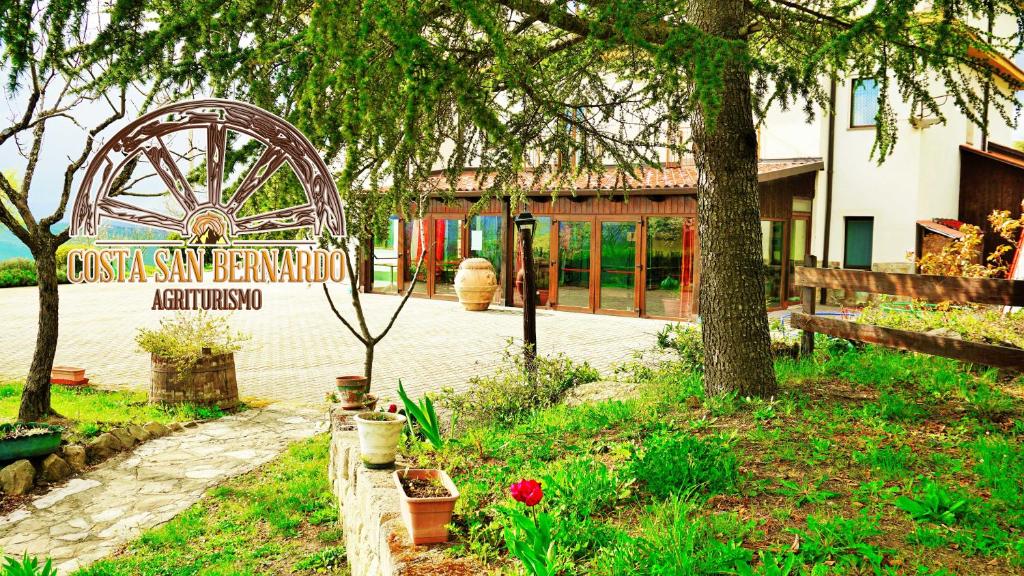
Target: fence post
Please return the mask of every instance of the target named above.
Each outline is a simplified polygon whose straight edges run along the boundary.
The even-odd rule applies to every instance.
[[[815,315],[816,297],[816,291],[814,287],[807,286],[803,286],[801,298],[802,302],[802,312],[810,316]],[[802,335],[800,349],[801,355],[812,355],[814,348],[814,333],[805,329]],[[808,253],[805,257],[803,265],[808,268],[815,268],[817,265],[817,257]]]

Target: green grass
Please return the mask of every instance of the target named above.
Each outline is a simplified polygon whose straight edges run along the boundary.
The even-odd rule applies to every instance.
[[[342,533],[337,522],[337,503],[332,496],[327,476],[329,435],[323,434],[291,446],[283,456],[266,466],[231,480],[212,490],[208,496],[162,527],[148,531],[116,555],[77,572],[75,576],[127,576],[132,575],[191,576],[309,574],[347,574]]]
[[[52,407],[61,417],[50,420],[63,425],[69,430],[71,440],[94,436],[102,431],[127,423],[142,423],[154,421],[163,423],[215,418],[224,415],[219,409],[186,405],[170,407],[148,404],[146,393],[141,391],[110,391],[91,388],[76,389],[54,385],[51,390]],[[0,383],[0,423],[14,421],[17,416],[23,385],[16,382]]]
[[[619,379],[642,383],[639,397],[574,407],[559,405],[534,409],[525,400],[519,413],[496,421],[463,423],[440,452],[418,444],[408,447],[417,465],[445,467],[463,494],[456,507],[454,554],[474,557],[506,574],[516,573],[517,561],[506,556],[503,507],[523,507],[509,498],[508,485],[527,477],[541,481],[546,495],[538,508],[554,516],[557,561],[562,575],[717,574],[772,574],[987,575],[1024,574],[1024,403],[1020,379],[942,359],[869,347],[857,351],[837,343],[821,342],[816,358],[777,361],[781,392],[771,401],[734,396],[705,398],[701,377],[688,357],[656,362],[639,360],[616,369]]]

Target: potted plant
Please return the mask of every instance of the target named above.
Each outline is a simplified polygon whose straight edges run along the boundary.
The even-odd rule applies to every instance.
[[[361,460],[367,468],[374,469],[387,468],[393,466],[402,429],[406,421],[405,416],[397,413],[367,411],[357,414],[354,419],[357,427],[360,444]]]
[[[351,375],[336,377],[336,385],[341,406],[345,409],[361,409],[367,404],[366,399],[369,387],[367,378],[364,376]]]
[[[401,514],[413,543],[417,545],[447,542],[448,538],[448,525],[451,521],[455,503],[460,496],[459,491],[445,471],[437,469],[406,469],[393,472],[393,478],[399,493]]]
[[[43,423],[29,422],[26,423],[0,424],[0,462],[47,455],[56,451],[60,446],[63,429],[62,427]]]
[[[220,408],[232,408],[239,404],[235,367],[233,354],[242,348],[241,343],[248,340],[249,336],[230,330],[226,317],[209,315],[204,311],[191,314],[180,313],[172,318],[161,319],[158,330],[140,329],[135,339],[140,349],[151,354],[151,378],[150,403],[215,405]]]

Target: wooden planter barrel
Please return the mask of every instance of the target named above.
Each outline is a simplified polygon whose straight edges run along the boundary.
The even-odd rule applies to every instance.
[[[233,354],[212,355],[204,350],[204,354],[184,378],[180,377],[174,363],[152,354],[150,402],[165,404],[189,404],[215,406],[223,409],[232,408],[239,404],[235,367]]]

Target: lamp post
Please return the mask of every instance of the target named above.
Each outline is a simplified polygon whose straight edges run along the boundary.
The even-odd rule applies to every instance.
[[[532,249],[534,228],[536,224],[536,220],[529,211],[524,211],[515,217],[514,221],[520,233],[524,272],[523,291],[524,355],[529,373],[533,373],[536,355],[536,281]]]

